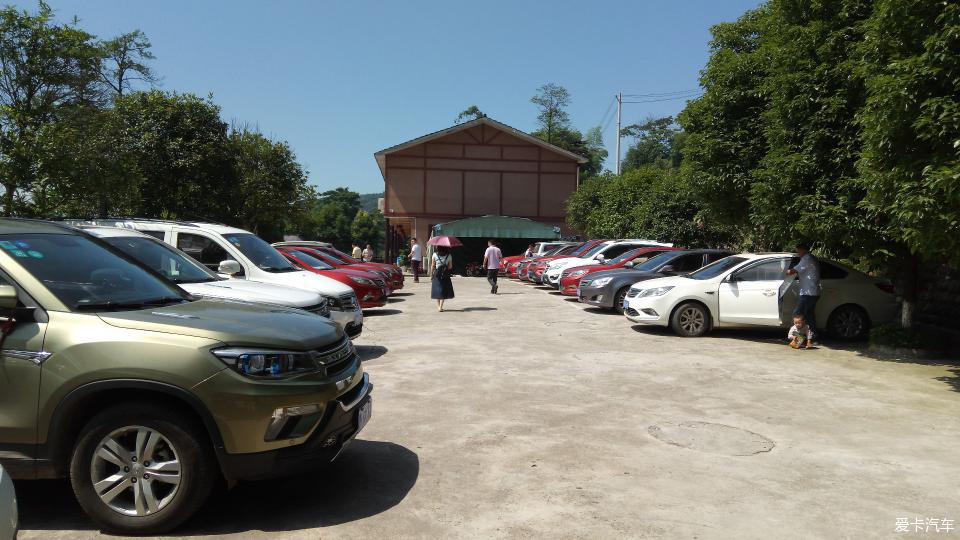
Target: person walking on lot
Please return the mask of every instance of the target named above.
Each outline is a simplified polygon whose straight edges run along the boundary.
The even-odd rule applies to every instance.
[[[361,259],[362,255],[362,253],[361,249],[358,244],[354,243],[351,245],[353,245],[351,254],[354,259]]]
[[[483,261],[483,265],[487,274],[487,279],[491,286],[491,294],[497,294],[498,284],[497,284],[500,262],[502,255],[501,250],[495,244],[491,238],[488,242],[488,246],[484,254]]]
[[[445,300],[454,298],[454,292],[451,277],[452,268],[453,268],[452,258],[448,247],[438,246],[432,258],[430,272],[432,279],[431,298],[437,300],[438,311],[442,313]]]
[[[362,253],[364,263],[365,262],[373,262],[374,256],[374,251],[371,245],[368,243]]]
[[[419,275],[422,270],[422,251],[421,247],[418,243],[416,238],[411,238],[410,242],[411,246],[410,252],[408,256],[410,260],[415,283],[419,283]]]
[[[799,276],[799,296],[793,315],[803,315],[805,321],[815,336],[816,330],[815,307],[821,295],[821,287],[820,268],[818,260],[811,254],[809,245],[800,241],[796,246],[796,254],[800,259],[796,265],[787,270],[787,274]]]

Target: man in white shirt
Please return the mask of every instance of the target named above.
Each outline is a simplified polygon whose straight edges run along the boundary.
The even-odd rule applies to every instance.
[[[408,256],[411,261],[411,265],[415,283],[419,283],[419,275],[422,269],[422,251],[421,247],[418,243],[416,238],[411,238],[410,243],[412,247]]]
[[[488,240],[488,246],[484,254],[483,265],[487,272],[487,279],[491,286],[491,294],[497,294],[497,284],[500,262],[502,255],[501,250],[495,246],[493,239]]]
[[[814,333],[816,332],[815,306],[822,292],[819,261],[810,253],[809,245],[803,242],[796,244],[796,253],[800,260],[795,266],[787,270],[787,274],[799,276],[799,298],[793,313],[803,315],[807,323]]]

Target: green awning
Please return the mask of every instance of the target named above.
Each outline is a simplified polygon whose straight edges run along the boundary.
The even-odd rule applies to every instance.
[[[526,218],[504,216],[488,215],[480,217],[468,218],[435,225],[433,229],[433,236],[446,235],[467,238],[475,237],[490,238],[498,238],[549,239],[558,239],[560,235],[560,227],[537,222]]]

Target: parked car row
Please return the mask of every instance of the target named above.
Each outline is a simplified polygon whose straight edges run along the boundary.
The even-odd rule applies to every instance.
[[[351,340],[362,332],[361,304],[377,305],[403,281],[389,265],[359,266],[344,257],[342,267],[328,267],[277,250],[250,232],[220,225],[136,219],[73,223],[0,218],[0,412],[0,499],[7,498],[8,474],[15,479],[69,478],[79,505],[103,530],[127,534],[156,534],[175,528],[202,506],[216,483],[295,474],[331,461],[357,436],[372,415],[372,386]],[[0,531],[16,526],[0,507]]]
[[[679,335],[689,337],[701,336],[718,327],[745,326],[789,327],[798,297],[798,282],[785,272],[797,263],[797,256],[787,253],[739,254],[719,249],[680,249],[669,244],[646,240],[592,240],[566,244],[532,257],[512,256],[502,259],[501,275],[538,285],[549,286],[592,306],[620,311],[630,322],[668,327]],[[900,307],[889,280],[872,277],[835,261],[819,260],[823,293],[816,307],[816,320],[821,329],[838,339],[852,340],[864,338],[871,327],[892,320]]]

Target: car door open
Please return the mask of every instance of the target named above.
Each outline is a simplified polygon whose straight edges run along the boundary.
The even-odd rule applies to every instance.
[[[720,283],[718,292],[719,310],[720,322],[729,323],[774,326],[779,326],[781,322],[780,288],[784,281],[785,274],[790,258],[778,257],[771,259],[765,259],[733,273]]]

